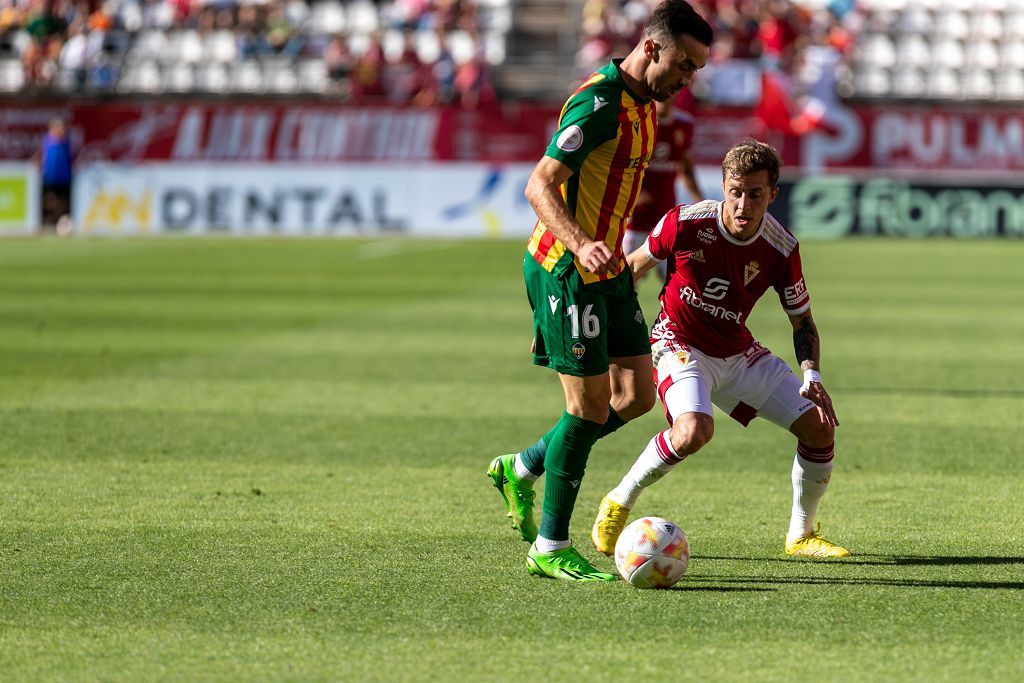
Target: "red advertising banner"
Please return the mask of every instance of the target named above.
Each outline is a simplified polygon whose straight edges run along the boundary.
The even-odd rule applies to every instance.
[[[212,161],[274,163],[364,161],[441,161],[532,162],[539,158],[553,134],[559,111],[558,104],[509,103],[491,111],[471,111],[454,108],[362,107],[316,103],[242,103],[186,102],[149,104],[121,102],[18,106],[0,108],[0,159],[28,159],[36,152],[49,120],[58,114],[69,121],[73,147],[79,161]],[[927,175],[949,173],[995,174],[1024,171],[1024,113],[1010,109],[849,106],[835,102],[825,108],[821,123],[800,135],[771,129],[756,109],[720,108],[698,110],[693,156],[696,164],[716,166],[730,145],[747,136],[763,139],[778,147],[788,168],[809,171],[858,168],[900,170]]]
[[[511,106],[495,112],[475,112],[451,108],[351,107],[319,105],[254,105],[197,103],[168,105],[76,106],[73,122],[83,135],[78,159],[127,161],[150,160],[183,161],[282,162],[481,160],[515,161],[540,155],[558,112],[549,107]]]

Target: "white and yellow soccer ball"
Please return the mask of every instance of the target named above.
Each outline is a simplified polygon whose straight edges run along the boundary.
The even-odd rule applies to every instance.
[[[617,540],[614,554],[617,570],[624,580],[638,588],[669,588],[680,580],[686,571],[689,563],[690,550],[686,534],[674,523],[659,517],[643,517],[629,524]]]

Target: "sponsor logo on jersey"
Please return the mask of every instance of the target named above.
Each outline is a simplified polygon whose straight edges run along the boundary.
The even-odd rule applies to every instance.
[[[574,124],[566,128],[558,137],[556,141],[556,146],[561,150],[565,152],[572,152],[580,149],[583,143],[583,133],[580,127]]]
[[[640,121],[634,121],[632,125],[633,126],[634,134],[639,134],[640,125]]]
[[[698,232],[698,238],[703,242],[707,244],[711,244],[718,238],[714,233],[707,229],[702,228]]]
[[[703,249],[691,251],[687,254],[687,258],[694,261],[701,263],[706,263],[703,253]]]
[[[797,283],[790,287],[784,288],[784,296],[787,306],[794,306],[800,303],[806,296],[806,286],[802,277]]]
[[[593,111],[596,112],[608,104],[607,100],[599,96],[595,95],[594,100]]]
[[[702,293],[703,298],[717,301],[723,299],[726,295],[730,286],[730,281],[720,278],[711,278],[707,283]]]
[[[738,324],[742,324],[742,313],[727,310],[723,307],[705,301],[691,288],[687,285],[680,293],[680,299],[686,302],[695,308],[702,310],[715,318],[720,318],[726,321],[732,320]]]
[[[757,261],[752,261],[744,267],[744,285],[747,286],[759,273],[759,265]]]
[[[576,342],[571,348],[572,352],[577,359],[581,359],[584,354],[585,354],[586,348],[582,343]]]
[[[552,314],[556,312],[560,299],[552,295],[548,296]]]

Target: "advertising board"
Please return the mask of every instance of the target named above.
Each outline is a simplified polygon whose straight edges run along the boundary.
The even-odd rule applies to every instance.
[[[79,171],[74,188],[74,225],[79,234],[227,234],[250,235],[375,235],[386,234],[489,237],[528,235],[536,219],[522,192],[533,165],[439,164],[374,164],[284,165],[155,163],[151,164],[89,164]]]
[[[35,164],[23,162],[0,162],[0,235],[13,235],[28,234],[36,231],[39,221],[39,173]]]

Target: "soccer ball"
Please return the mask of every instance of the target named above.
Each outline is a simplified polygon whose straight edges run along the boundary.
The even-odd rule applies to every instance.
[[[614,556],[617,569],[624,580],[638,588],[669,588],[681,579],[688,567],[690,552],[687,536],[676,524],[659,517],[644,517],[634,521],[625,528],[616,543]]]

